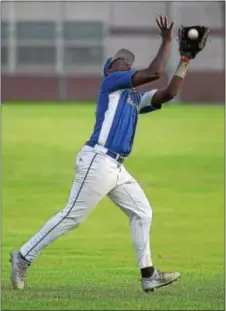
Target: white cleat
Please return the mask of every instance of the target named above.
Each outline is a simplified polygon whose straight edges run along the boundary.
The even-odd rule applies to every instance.
[[[13,288],[16,289],[23,290],[24,288],[24,284],[26,277],[26,273],[27,269],[30,265],[30,263],[21,257],[20,252],[18,251],[16,251],[10,254],[11,270],[11,280]]]
[[[151,291],[152,292],[157,288],[158,288],[169,285],[170,284],[174,282],[180,278],[180,273],[178,272],[162,272],[158,270],[155,270],[152,276],[148,278],[142,278],[141,281],[141,286],[143,290],[143,291],[147,292]]]

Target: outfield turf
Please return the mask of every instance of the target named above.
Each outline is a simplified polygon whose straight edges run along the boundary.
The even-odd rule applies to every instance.
[[[96,106],[87,104],[74,105],[70,104],[40,105],[5,104],[2,108],[3,129],[2,172],[2,310],[194,310],[224,310],[224,129],[224,113],[223,106],[173,105],[166,107],[161,111],[141,116],[133,152],[124,164],[140,183],[151,201],[154,212],[152,235],[152,248],[154,264],[160,269],[181,271],[181,280],[169,287],[163,288],[148,296],[141,291],[139,281],[140,276],[135,261],[135,257],[129,234],[128,221],[125,215],[106,198],[98,206],[86,221],[76,230],[59,239],[46,249],[34,262],[29,271],[27,288],[22,292],[16,292],[11,289],[9,281],[10,266],[8,260],[10,251],[16,249],[38,230],[43,223],[64,206],[74,177],[74,169],[75,155],[92,131]]]

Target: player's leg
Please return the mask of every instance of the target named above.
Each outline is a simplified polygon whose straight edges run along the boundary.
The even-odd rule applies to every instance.
[[[129,222],[131,233],[132,240],[135,248],[136,253],[137,263],[141,270],[153,266],[152,261],[150,247],[150,231],[152,219],[152,210],[148,200],[143,191],[134,179],[131,178],[120,184],[115,187],[109,194],[109,198],[120,207],[125,214],[129,217]]]
[[[141,284],[144,291],[150,291],[155,288],[167,285],[179,278],[180,274],[176,272],[170,273],[164,273],[155,269],[152,262],[150,246],[150,233],[152,218],[152,210],[149,202],[144,192],[140,186],[122,165],[122,170],[120,174],[118,185],[109,193],[109,197],[124,211],[129,218],[129,220],[131,235],[135,250],[137,259],[137,262],[141,272]]]
[[[13,287],[16,288],[23,289],[26,269],[37,255],[48,245],[59,237],[78,226],[82,222],[101,199],[116,185],[117,179],[117,164],[110,160],[105,156],[92,152],[82,152],[77,156],[76,167],[76,177],[71,190],[68,201],[64,209],[55,215],[43,226],[39,232],[34,235],[31,239],[20,248],[20,250],[11,254],[12,268],[12,279]]]

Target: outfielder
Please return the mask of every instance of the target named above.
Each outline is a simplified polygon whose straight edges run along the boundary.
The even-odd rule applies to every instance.
[[[134,245],[137,261],[141,274],[141,285],[144,292],[152,291],[156,288],[167,285],[177,280],[180,276],[180,272],[162,272],[154,268],[151,256],[149,237],[152,218],[152,210],[148,200],[142,189],[136,181],[123,166],[123,161],[131,153],[139,114],[151,112],[161,109],[163,103],[170,101],[178,93],[185,75],[190,59],[194,58],[198,52],[202,50],[205,45],[208,34],[208,28],[199,26],[189,27],[181,27],[179,31],[179,42],[181,59],[174,75],[166,88],[159,90],[155,89],[144,93],[138,92],[135,88],[146,83],[159,79],[168,59],[172,40],[173,24],[168,25],[167,17],[161,16],[156,20],[162,36],[162,42],[157,55],[148,68],[141,70],[132,70],[131,67],[134,61],[134,54],[122,48],[114,56],[106,61],[104,68],[104,78],[99,90],[96,114],[96,121],[92,135],[77,156],[76,165],[76,175],[67,204],[59,213],[54,216],[26,243],[17,251],[11,253],[11,281],[14,289],[23,289],[27,269],[39,253],[49,244],[67,232],[77,227],[106,195],[125,212],[129,219],[132,240]],[[194,27],[200,34],[196,40],[189,39],[188,31]]]

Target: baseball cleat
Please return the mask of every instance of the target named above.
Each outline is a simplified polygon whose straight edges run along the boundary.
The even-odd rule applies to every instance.
[[[148,278],[142,278],[141,281],[141,286],[143,290],[143,291],[147,292],[151,291],[152,292],[157,288],[158,288],[169,285],[180,278],[180,273],[178,272],[162,272],[158,270],[155,270],[152,276]]]
[[[22,257],[19,251],[16,251],[10,254],[11,270],[11,280],[13,288],[16,289],[23,290],[24,288],[24,284],[26,277],[26,273],[27,269],[30,265],[30,263],[24,259]]]

